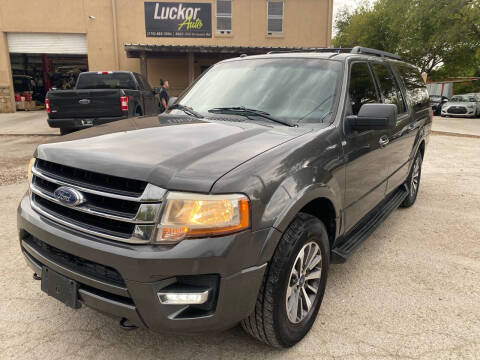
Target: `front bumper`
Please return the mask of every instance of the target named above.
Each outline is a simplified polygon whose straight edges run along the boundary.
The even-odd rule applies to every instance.
[[[268,237],[278,230],[268,229],[254,232],[248,231],[224,237],[183,241],[174,247],[120,244],[115,242],[86,235],[61,226],[41,216],[31,208],[29,199],[26,195],[22,200],[18,209],[18,224],[21,247],[29,266],[37,273],[45,266],[79,283],[79,299],[83,304],[116,317],[128,319],[134,325],[147,327],[155,331],[174,333],[195,333],[206,331],[227,329],[249,315],[254,308],[267,263],[256,263]],[[217,279],[213,288],[214,299],[210,299],[208,307],[160,304],[157,292],[178,281],[195,286],[206,278]],[[117,271],[122,280],[114,281],[96,275]],[[45,252],[43,248],[36,245],[39,241],[54,251]],[[74,266],[79,260],[86,261],[86,265]],[[88,272],[93,269],[98,272]]]
[[[471,117],[475,116],[476,109],[465,108],[465,113],[450,112],[449,109],[442,108],[441,113],[441,115],[445,116],[462,117]]]

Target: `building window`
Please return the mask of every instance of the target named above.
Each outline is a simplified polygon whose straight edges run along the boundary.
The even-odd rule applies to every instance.
[[[267,32],[269,35],[277,33],[283,33],[283,1],[267,1],[268,11],[268,17]]]
[[[222,34],[230,34],[232,31],[232,0],[216,0],[216,29],[217,33]]]

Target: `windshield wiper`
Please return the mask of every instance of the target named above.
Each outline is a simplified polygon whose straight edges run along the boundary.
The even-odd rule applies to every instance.
[[[184,112],[189,115],[193,116],[197,118],[204,118],[204,116],[199,113],[195,111],[191,108],[177,103],[169,107],[168,109],[178,109]]]
[[[262,117],[271,121],[292,127],[296,126],[288,121],[284,121],[271,116],[269,113],[260,110],[249,108],[242,106],[237,106],[235,107],[220,107],[209,109],[208,112],[212,113],[216,113],[231,114],[244,116],[248,117],[249,115],[253,115]]]

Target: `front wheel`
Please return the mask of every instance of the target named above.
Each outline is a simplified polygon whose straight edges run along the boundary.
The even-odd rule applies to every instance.
[[[409,190],[409,195],[405,199],[400,206],[406,208],[412,206],[415,202],[417,197],[420,184],[421,174],[421,168],[423,159],[422,154],[419,150],[416,156],[409,176],[406,183]]]
[[[69,128],[60,128],[60,135],[66,135],[71,133],[75,131],[75,129]]]
[[[304,213],[298,213],[283,235],[265,274],[263,283],[259,292],[254,312],[247,318],[242,321],[242,326],[246,332],[261,341],[274,347],[283,348],[293,346],[305,336],[313,325],[323,298],[326,285],[330,253],[328,236],[324,224],[314,216]]]

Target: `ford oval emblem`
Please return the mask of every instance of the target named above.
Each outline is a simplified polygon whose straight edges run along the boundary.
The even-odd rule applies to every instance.
[[[85,200],[84,196],[80,192],[75,189],[65,186],[61,186],[54,191],[54,197],[61,203],[67,206],[68,206],[74,207],[79,205],[84,202],[85,202]]]

